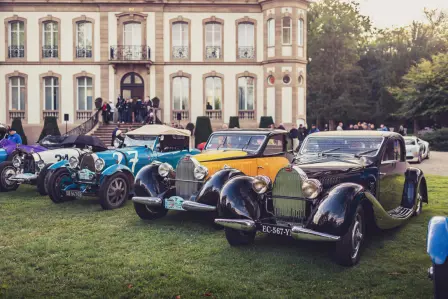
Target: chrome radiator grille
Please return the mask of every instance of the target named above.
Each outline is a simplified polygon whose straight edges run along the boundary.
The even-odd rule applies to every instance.
[[[292,222],[302,222],[306,217],[306,201],[298,198],[303,197],[302,191],[302,178],[296,170],[289,168],[283,168],[278,172],[273,186],[272,195],[274,213],[276,217],[282,220]]]
[[[328,189],[332,187],[341,183],[342,183],[342,179],[341,177],[333,176],[324,176],[317,179],[321,182],[321,183],[324,189]]]
[[[80,166],[81,169],[87,169],[94,172],[95,171],[94,160],[93,156],[89,154],[85,154],[81,159]]]
[[[187,157],[180,160],[177,165],[176,172],[176,179],[175,183],[176,191],[176,195],[181,197],[185,199],[189,199],[191,195],[195,193],[199,190],[200,186],[200,182],[193,182],[197,180],[194,177],[194,171],[195,165],[191,158]]]

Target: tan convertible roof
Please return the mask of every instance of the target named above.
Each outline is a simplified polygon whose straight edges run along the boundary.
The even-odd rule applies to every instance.
[[[156,136],[163,135],[171,135],[190,136],[191,134],[189,130],[179,129],[164,125],[145,125],[141,127],[132,131],[127,132],[126,134],[129,135],[152,135]]]

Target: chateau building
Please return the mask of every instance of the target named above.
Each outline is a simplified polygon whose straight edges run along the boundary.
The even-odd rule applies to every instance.
[[[304,0],[101,0],[2,0],[0,6],[0,23],[4,28],[0,30],[0,39],[5,41],[0,50],[0,122],[10,123],[13,118],[20,117],[26,130],[40,131],[45,116],[55,116],[63,123],[64,114],[68,114],[71,128],[90,118],[95,107],[94,102],[97,97],[116,102],[119,95],[125,98],[159,98],[157,114],[163,122],[170,123],[180,114],[183,122],[195,121],[197,116],[208,115],[214,124],[228,122],[230,116],[239,116],[241,126],[256,127],[262,115],[273,116],[275,123],[304,123],[306,116],[306,73],[307,55],[306,14],[308,1]]]

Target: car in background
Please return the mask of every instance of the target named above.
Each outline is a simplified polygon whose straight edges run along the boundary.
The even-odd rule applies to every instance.
[[[272,180],[266,176],[239,176],[227,182],[220,193],[221,217],[214,222],[225,227],[225,235],[230,245],[235,246],[253,243],[257,231],[259,232],[303,240],[326,241],[335,243],[334,257],[339,264],[347,266],[355,265],[360,260],[360,253],[365,239],[367,228],[391,229],[404,223],[414,215],[419,215],[422,211],[422,202],[428,202],[428,197],[426,181],[421,170],[407,165],[405,145],[401,135],[392,132],[378,131],[331,131],[311,134],[306,138],[294,163],[282,168]]]
[[[91,152],[97,152],[106,150],[107,148],[97,137],[91,136],[81,135],[79,136],[57,136],[57,138],[52,138],[51,146],[57,146],[60,148],[38,152],[27,152],[21,149],[20,147],[16,149],[17,155],[10,161],[5,161],[0,164],[0,189],[3,191],[13,191],[17,189],[20,184],[24,184],[37,185],[38,192],[42,195],[47,195],[47,169],[55,163],[63,160],[67,160],[71,157],[78,157],[84,153]]]
[[[404,138],[406,146],[406,158],[408,162],[415,162],[420,163],[425,159],[429,159],[430,155],[429,143],[417,137],[413,136],[405,136]]]
[[[135,182],[135,195],[132,200],[137,214],[143,219],[155,219],[165,216],[169,210],[185,211],[208,212],[213,221],[220,212],[219,199],[221,190],[226,182],[238,176],[246,175],[251,176],[262,175],[274,178],[279,169],[289,164],[294,157],[292,153],[292,142],[287,132],[283,130],[255,129],[231,129],[212,133],[208,140],[203,152],[193,157],[188,155],[179,161],[175,169],[170,164],[157,162],[145,167],[137,174]]]
[[[155,161],[159,161],[168,165],[175,165],[187,154],[194,155],[200,152],[190,147],[190,131],[177,129],[161,125],[146,125],[126,133],[123,142],[123,147],[96,153],[84,153],[80,157],[74,156],[69,157],[68,161],[63,161],[56,163],[49,168],[51,172],[48,181],[48,193],[53,203],[60,203],[71,199],[87,197],[97,197],[103,209],[113,209],[121,207],[133,192],[134,188],[134,175],[145,166]]]
[[[428,272],[429,278],[433,280],[434,288],[434,299],[440,299],[447,298],[448,294],[448,217],[437,216],[431,219],[428,225],[427,250],[432,262],[432,267],[430,267]]]

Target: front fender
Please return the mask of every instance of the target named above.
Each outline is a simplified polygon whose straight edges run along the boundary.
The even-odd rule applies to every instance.
[[[149,164],[151,165],[144,166],[137,174],[135,178],[134,184],[135,196],[146,196],[157,197],[161,194],[166,193],[170,188],[169,183],[166,183],[162,177],[158,174],[158,170],[159,164]]]
[[[102,171],[100,179],[100,184],[108,177],[118,172],[122,172],[126,174],[128,177],[130,183],[132,184],[134,181],[134,177],[130,168],[125,165],[121,164],[115,164],[113,165],[108,167],[104,170]]]
[[[48,170],[55,170],[59,168],[64,168],[68,166],[68,161],[66,160],[62,160],[60,161],[59,161],[55,163],[48,168]]]
[[[431,259],[434,264],[440,265],[444,264],[448,257],[448,218],[439,216],[438,216],[431,219],[428,225],[427,248],[427,252]]]
[[[220,195],[220,212],[223,218],[236,219],[242,219],[259,220],[261,213],[258,198],[258,194],[253,190],[252,186],[254,178],[247,176],[238,176],[228,181],[225,185],[224,185]]]
[[[245,175],[241,171],[231,168],[227,168],[229,169],[224,169],[220,170],[211,176],[206,182],[203,186],[198,195],[196,199],[196,202],[214,206],[218,204],[220,198],[220,194],[222,189],[226,182],[235,177],[239,175]]]
[[[357,207],[365,198],[364,191],[364,187],[358,184],[350,183],[344,183],[335,187],[325,196],[316,209],[312,211],[311,217],[306,225],[306,228],[316,231],[333,235],[340,236],[345,235],[352,223]]]

